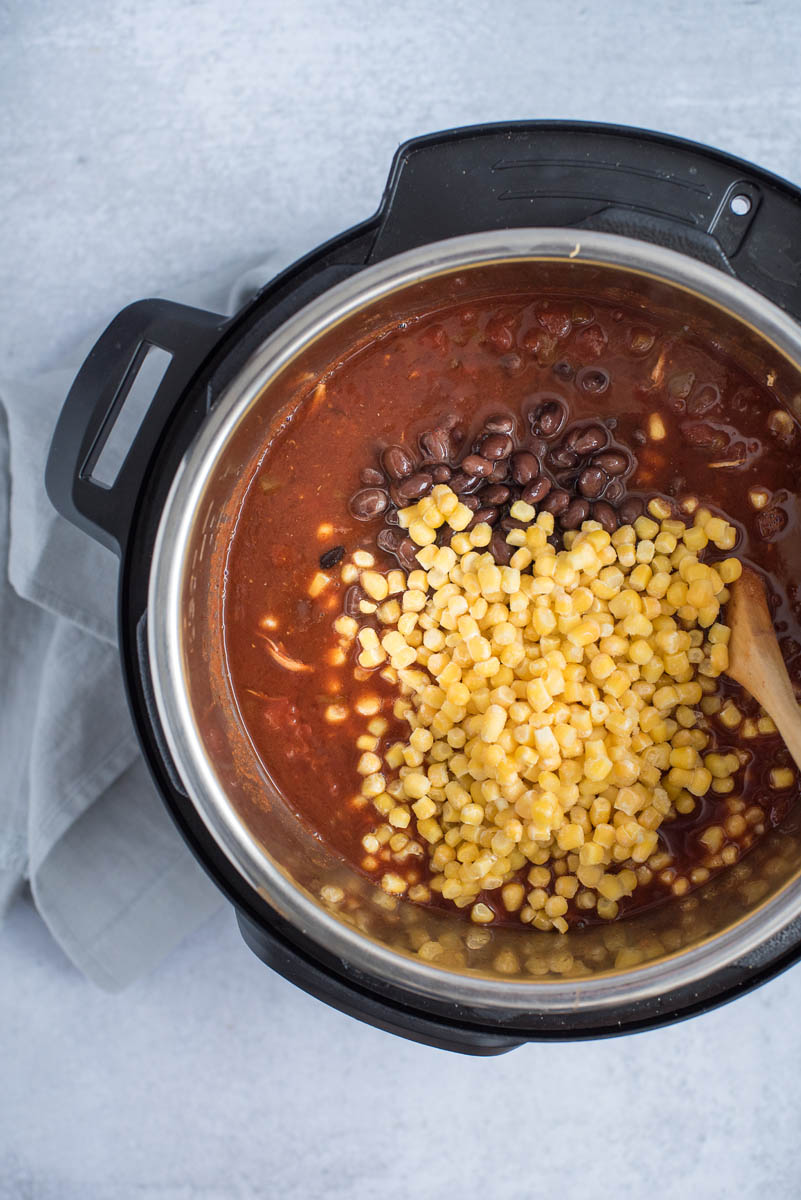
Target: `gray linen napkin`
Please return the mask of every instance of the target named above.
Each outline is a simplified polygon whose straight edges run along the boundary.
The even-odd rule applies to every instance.
[[[78,367],[98,335],[77,349],[69,364],[26,382],[0,382],[0,847],[0,919],[28,880],[39,913],[68,957],[90,979],[108,990],[120,989],[149,969],[221,904],[220,895],[188,852],[159,800],[139,752],[124,695],[116,643],[115,621],[117,561],[114,555],[65,522],[50,507],[43,481],[47,452],[57,416]],[[176,292],[170,298],[218,312],[233,312],[273,273],[295,257],[288,250],[245,272],[241,266]]]

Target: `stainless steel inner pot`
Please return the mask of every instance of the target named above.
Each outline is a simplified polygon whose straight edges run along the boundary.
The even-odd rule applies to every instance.
[[[237,715],[226,673],[221,634],[222,587],[225,552],[246,483],[269,434],[343,354],[401,320],[445,304],[493,295],[546,291],[592,295],[639,306],[646,312],[685,313],[687,323],[763,378],[774,372],[773,390],[797,418],[801,413],[801,328],[755,291],[710,266],[667,249],[615,235],[555,229],[522,229],[483,233],[430,244],[366,269],[306,306],[262,344],[219,400],[180,466],[161,519],[149,583],[149,651],[158,710],[174,763],[203,822],[236,869],[274,908],[306,936],[359,972],[459,1006],[517,1013],[607,1010],[692,984],[754,952],[801,914],[801,837],[794,816],[735,866],[688,897],[607,926],[557,935],[528,929],[476,929],[462,913],[434,912],[388,897],[328,850],[287,808],[259,762]],[[417,950],[433,942],[435,958],[425,959]]]

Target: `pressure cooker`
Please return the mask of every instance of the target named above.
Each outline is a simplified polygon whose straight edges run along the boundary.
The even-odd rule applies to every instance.
[[[672,902],[635,918],[656,949],[643,961],[618,967],[608,949],[628,924],[568,934],[586,944],[594,969],[581,976],[551,972],[534,978],[499,973],[480,953],[466,969],[444,969],[407,951],[398,935],[408,903],[386,907],[375,889],[309,833],[276,795],[263,804],[266,782],[227,696],[220,635],[221,557],[232,529],[242,471],[258,452],[269,417],[299,383],[320,373],[354,340],[457,294],[462,300],[504,288],[591,284],[595,293],[637,295],[643,303],[713,324],[754,363],[768,351],[791,384],[801,369],[801,190],[759,168],[712,149],[675,138],[618,126],[548,121],[470,127],[413,139],[397,150],[378,213],[311,252],[264,286],[233,318],[157,299],[132,304],[115,317],[81,366],[57,423],[47,468],[47,492],[60,514],[119,555],[118,642],[131,713],[155,786],[189,848],[233,906],[245,942],[266,964],[320,1000],[375,1026],[435,1046],[475,1054],[497,1054],[527,1041],[589,1038],[631,1032],[675,1021],[728,1001],[780,972],[801,956],[801,828],[794,812],[750,853],[751,869],[765,884],[749,902],[725,875],[696,892],[691,907]],[[151,348],[164,350],[168,364],[112,480],[97,469],[107,441]],[[326,879],[347,880],[363,902],[348,918],[320,898]],[[528,930],[521,937],[559,937]]]

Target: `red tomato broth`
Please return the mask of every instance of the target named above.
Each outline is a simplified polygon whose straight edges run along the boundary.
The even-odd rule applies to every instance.
[[[468,426],[467,446],[486,415],[501,408],[519,413],[539,395],[559,395],[569,403],[571,420],[614,418],[613,440],[626,445],[638,461],[627,488],[646,497],[692,495],[739,527],[742,539],[733,553],[760,568],[770,580],[778,634],[794,681],[801,684],[801,546],[796,534],[800,512],[796,481],[800,440],[796,427],[788,445],[769,431],[769,418],[779,404],[771,391],[718,350],[698,343],[689,329],[601,303],[581,301],[571,309],[561,300],[513,297],[451,307],[405,323],[337,364],[262,454],[242,504],[227,560],[224,608],[225,651],[233,689],[244,726],[263,765],[292,811],[321,839],[359,870],[366,862],[361,838],[377,824],[373,806],[353,806],[359,787],[357,739],[369,720],[352,711],[355,697],[373,693],[390,724],[377,753],[401,736],[401,724],[391,715],[396,690],[376,674],[367,682],[354,679],[355,654],[338,667],[326,660],[339,643],[332,624],[341,611],[344,592],[338,566],[328,571],[333,581],[316,600],[307,595],[321,555],[333,546],[371,551],[381,572],[397,567],[397,561],[374,545],[382,520],[356,521],[347,508],[364,466],[376,466],[381,447],[398,442],[416,452],[418,435],[449,413]],[[799,785],[781,792],[769,788],[769,768],[789,759],[777,734],[744,741],[713,719],[710,751],[744,748],[751,753],[734,794],[763,808],[766,828],[779,824],[799,795]],[[682,875],[705,860],[698,833],[728,817],[731,797],[708,793],[692,813],[662,825],[659,841],[674,858],[671,870]],[[788,518],[784,529],[767,540],[759,535],[760,516],[747,497],[754,486],[765,487]],[[583,391],[552,369],[566,360],[576,370],[599,366],[609,373],[611,384],[601,396]],[[656,879],[621,903],[621,914],[671,896],[669,884]],[[719,689],[749,715],[758,706],[736,685],[722,678]],[[662,442],[643,440],[647,416],[658,411],[668,434]],[[338,725],[326,721],[325,708],[341,699],[350,715]],[[271,651],[266,639],[309,670],[289,671]],[[498,893],[481,894],[501,920],[518,921],[503,910]],[[692,372],[695,380],[685,396],[675,380]],[[711,455],[710,441],[718,433],[727,451]],[[714,469],[709,462],[740,460],[742,465]],[[428,877],[425,855],[416,860],[422,881]],[[317,528],[328,522],[334,531],[321,540]],[[739,849],[746,850],[755,837],[750,827]],[[276,622],[274,630],[261,627],[265,616]],[[431,903],[450,906],[433,892]]]

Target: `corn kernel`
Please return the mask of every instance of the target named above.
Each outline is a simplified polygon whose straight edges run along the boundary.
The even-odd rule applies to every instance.
[[[648,436],[654,441],[661,441],[665,439],[667,435],[667,431],[660,413],[653,413],[649,415],[646,425]]]
[[[771,787],[775,789],[785,789],[793,786],[795,779],[795,773],[791,768],[785,767],[773,768],[770,773],[770,779]]]

